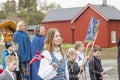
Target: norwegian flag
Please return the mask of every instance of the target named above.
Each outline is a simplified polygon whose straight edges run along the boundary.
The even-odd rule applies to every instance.
[[[0,75],[3,71],[2,68],[1,70],[0,68]]]
[[[41,52],[36,52],[36,54],[29,63],[30,64],[31,64],[39,60],[44,58],[44,56],[39,53]]]

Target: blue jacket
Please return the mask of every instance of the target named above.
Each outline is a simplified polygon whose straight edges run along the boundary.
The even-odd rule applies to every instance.
[[[6,67],[5,61],[5,57],[9,55],[8,51],[6,50],[4,50],[2,54],[2,68],[5,69]]]
[[[44,43],[45,37],[44,36],[36,35],[35,35],[32,40],[31,43],[31,59],[35,56],[37,51],[41,52],[41,50],[43,50]],[[40,61],[38,61],[31,64],[31,80],[43,80],[38,76],[37,72],[38,73]]]
[[[31,41],[30,43],[29,35],[25,32],[21,31],[16,31],[14,34],[14,42],[18,43],[19,46],[18,51],[18,52],[21,56],[21,62],[25,62],[30,61],[31,45]]]

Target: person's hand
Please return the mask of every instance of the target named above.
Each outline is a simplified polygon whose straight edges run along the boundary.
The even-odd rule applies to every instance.
[[[101,73],[102,76],[106,74],[104,71],[102,72]]]
[[[77,77],[80,78],[81,76],[82,75],[78,74]]]
[[[83,66],[80,66],[80,70],[83,70],[84,69]]]
[[[54,69],[55,70],[56,70],[58,66],[57,65],[57,64],[53,62],[52,65]]]
[[[88,47],[93,43],[88,43],[87,46]]]
[[[83,66],[80,66],[80,75],[82,73],[84,69]]]
[[[88,56],[84,57],[86,58],[86,61],[88,61],[90,57]]]

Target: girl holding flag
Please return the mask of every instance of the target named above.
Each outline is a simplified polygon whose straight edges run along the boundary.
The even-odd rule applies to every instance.
[[[63,40],[62,39],[61,33],[58,29],[54,28],[50,28],[52,29],[49,29],[46,35],[45,43],[43,52],[42,55],[46,58],[41,59],[40,66],[38,72],[38,74],[42,79],[47,80],[69,80],[69,76],[67,66],[66,60],[63,52],[61,46]]]
[[[35,35],[32,40],[31,43],[31,57],[32,59],[35,55],[37,51],[40,52],[43,50],[44,43],[45,37],[45,31],[46,33],[45,28],[44,26],[40,26],[40,25],[36,27],[35,30]],[[37,75],[39,67],[40,60],[36,61],[35,63],[31,64],[30,68],[31,66],[31,80],[41,80],[39,76]]]
[[[81,41],[76,41],[74,45],[75,48],[77,52],[77,57],[76,61],[78,64],[80,68],[80,73],[82,77],[79,79],[84,80],[86,80],[86,66],[89,59],[89,55],[86,55],[86,52],[91,43],[89,43],[87,44],[85,53],[84,55],[84,51],[85,47],[84,49],[84,43]],[[84,72],[84,74],[81,74],[81,72]]]

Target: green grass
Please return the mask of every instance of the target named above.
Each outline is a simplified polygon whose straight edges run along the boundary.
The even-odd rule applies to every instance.
[[[1,61],[0,59],[0,63],[1,65]]]
[[[75,46],[72,44],[62,44],[62,48],[65,49],[70,48]],[[117,49],[116,45],[115,47],[103,48],[101,49],[104,50],[109,50],[112,51],[110,50],[116,51]],[[89,49],[88,48],[88,50],[89,50]]]
[[[104,48],[101,49],[104,50],[111,50],[109,51],[113,50],[113,51],[117,50],[117,45],[116,47]]]
[[[75,46],[72,44],[62,44],[62,48],[65,49],[70,48]]]
[[[107,58],[109,59],[116,58],[117,54],[116,55],[117,51],[117,47],[112,47],[108,48],[102,48],[102,53],[103,51],[102,55],[104,59],[108,59]],[[69,48],[74,47],[74,45],[72,44],[62,44],[62,48],[65,50]],[[4,49],[4,45],[2,44],[0,44],[0,65],[1,63],[1,58],[2,52]],[[89,48],[88,51],[90,50]],[[109,54],[109,55],[108,56],[108,54]]]

